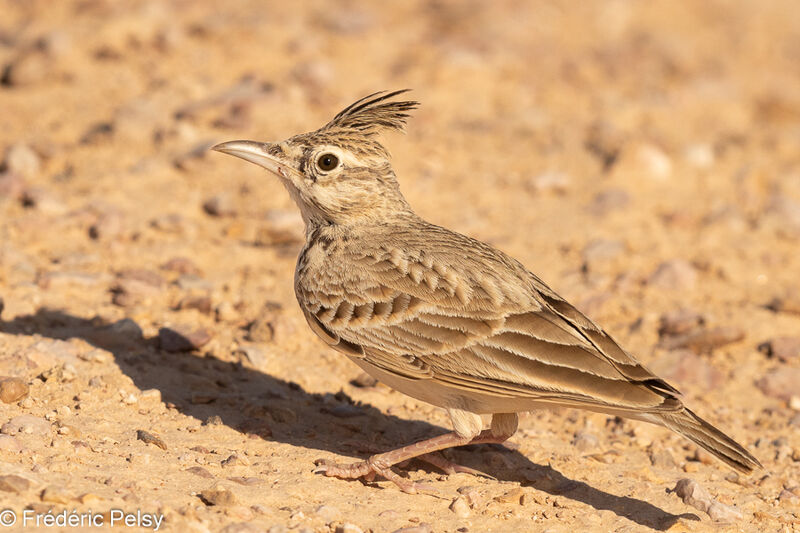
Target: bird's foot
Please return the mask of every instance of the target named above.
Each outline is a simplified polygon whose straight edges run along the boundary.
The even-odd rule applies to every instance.
[[[373,456],[366,460],[350,464],[338,464],[322,459],[315,461],[316,468],[312,472],[323,474],[328,477],[335,477],[341,479],[363,479],[369,482],[374,480],[375,476],[379,475],[392,482],[405,493],[414,494],[421,492],[436,492],[433,488],[425,484],[412,482],[403,478],[391,469],[391,465],[383,464],[379,457]]]
[[[439,452],[433,452],[416,457],[416,459],[427,463],[441,470],[446,474],[451,475],[458,473],[465,473],[477,476],[484,477],[491,479],[497,479],[485,473],[475,469],[458,464],[446,458]]]

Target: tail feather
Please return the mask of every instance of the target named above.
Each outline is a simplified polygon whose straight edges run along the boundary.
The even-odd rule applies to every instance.
[[[682,411],[660,413],[656,415],[662,425],[686,437],[733,468],[744,473],[750,473],[757,467],[762,467],[759,461],[747,450],[732,439],[685,407]]]

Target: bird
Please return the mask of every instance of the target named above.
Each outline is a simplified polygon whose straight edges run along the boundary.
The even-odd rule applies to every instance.
[[[342,353],[372,377],[409,396],[447,410],[454,430],[346,465],[318,459],[315,472],[336,478],[373,480],[379,475],[412,494],[420,487],[400,476],[392,467],[418,457],[451,472],[460,470],[437,452],[468,444],[503,443],[517,431],[519,414],[541,408],[572,407],[652,423],[679,433],[738,471],[748,473],[762,465],[749,451],[686,407],[678,390],[651,372],[598,325],[575,308],[517,260],[486,243],[429,222],[416,214],[402,193],[381,135],[391,131],[402,131],[419,102],[398,98],[409,89],[371,93],[346,107],[321,128],[276,142],[228,141],[211,148],[261,166],[279,179],[299,209],[305,225],[305,242],[297,261],[293,283],[297,300],[310,329],[330,347]],[[487,429],[480,415],[492,415]]]

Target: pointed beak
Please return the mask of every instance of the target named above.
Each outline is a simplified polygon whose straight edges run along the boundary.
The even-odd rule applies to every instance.
[[[268,153],[273,144],[250,141],[239,140],[226,142],[212,146],[212,150],[238,157],[262,167],[284,179],[289,179],[290,169],[279,159],[275,156]]]

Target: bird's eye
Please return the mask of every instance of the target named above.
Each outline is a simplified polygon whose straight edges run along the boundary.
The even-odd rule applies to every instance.
[[[331,153],[326,153],[319,156],[317,160],[317,165],[321,170],[326,171],[330,171],[336,168],[339,164],[339,160],[337,156]]]

